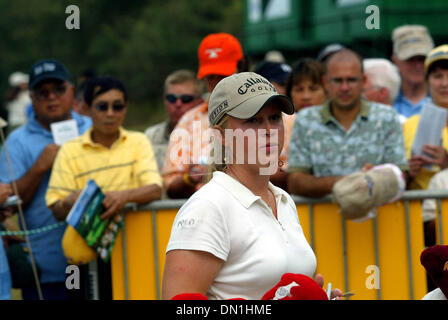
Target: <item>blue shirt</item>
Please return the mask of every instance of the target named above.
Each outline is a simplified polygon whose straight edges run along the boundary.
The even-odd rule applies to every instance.
[[[400,114],[408,118],[414,115],[419,114],[421,110],[423,105],[430,99],[430,95],[429,94],[420,101],[419,101],[417,105],[415,105],[404,96],[401,90],[400,91],[395,101],[393,106],[396,111]]]
[[[0,300],[9,300],[11,297],[11,289],[12,283],[7,258],[3,244],[0,236]]]
[[[15,180],[20,179],[32,166],[36,161],[44,149],[49,144],[54,143],[53,137],[51,132],[41,126],[32,113],[27,123],[12,132],[7,138],[6,143],[8,150]],[[38,265],[41,270],[41,275],[40,279],[41,283],[60,282],[65,282],[65,269],[67,265],[66,259],[63,253],[61,242],[63,234],[65,230],[65,226],[61,226],[55,229],[35,234],[29,236],[34,256]],[[45,227],[54,224],[58,222],[46,205],[45,198],[51,171],[47,171],[44,175],[30,203],[24,209],[25,222],[28,230]],[[10,183],[11,179],[4,151],[3,149],[0,155],[0,182]],[[90,118],[78,114],[72,111],[71,116],[77,122],[79,133],[82,134],[90,127],[92,123]]]

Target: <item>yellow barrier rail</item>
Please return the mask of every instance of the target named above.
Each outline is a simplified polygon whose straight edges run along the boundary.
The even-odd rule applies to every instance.
[[[436,224],[438,244],[448,243],[448,191],[406,191],[401,200],[384,206],[378,209],[376,218],[361,222],[347,221],[339,214],[337,205],[331,202],[331,198],[314,199],[295,197],[300,222],[305,234],[317,257],[317,272],[322,273],[326,282],[331,282],[334,288],[355,293],[351,300],[407,300],[420,299],[427,293],[426,274],[420,263],[420,255],[424,248],[424,240],[422,214],[422,200],[429,198],[437,199],[438,205]],[[139,206],[127,206],[123,231],[119,234],[112,256],[112,276],[113,298],[118,300],[127,299],[160,299],[162,278],[165,259],[165,249],[169,240],[172,224],[178,210],[185,200],[155,201],[149,205]]]

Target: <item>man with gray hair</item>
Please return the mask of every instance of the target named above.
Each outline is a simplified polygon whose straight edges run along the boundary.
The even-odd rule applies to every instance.
[[[372,58],[363,60],[365,74],[367,77],[367,81],[364,87],[363,94],[368,100],[390,105],[392,106],[399,92],[401,81],[398,69],[388,60],[380,58]]]
[[[392,106],[399,93],[401,82],[400,74],[396,66],[392,64],[389,60],[380,58],[363,59],[364,71],[367,78],[363,90],[363,95],[367,100]],[[400,121],[403,125],[407,118],[400,114]]]

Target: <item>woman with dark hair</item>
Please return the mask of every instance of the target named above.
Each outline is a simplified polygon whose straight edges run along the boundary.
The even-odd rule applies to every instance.
[[[287,81],[287,94],[293,101],[296,112],[303,108],[324,103],[326,99],[326,95],[322,80],[324,73],[324,67],[318,61],[308,58],[306,58],[298,61],[295,65]]]
[[[408,160],[409,170],[407,174],[408,189],[446,189],[447,184],[448,164],[448,129],[446,123],[440,134],[441,140],[439,145],[425,144],[422,149],[424,153],[420,155],[412,154],[412,148],[419,125],[420,119],[420,115],[414,115],[407,120],[403,127],[404,140]],[[427,108],[436,107],[448,109],[448,45],[442,45],[433,49],[426,58],[425,63],[425,75],[431,97],[429,101],[422,106],[422,113]],[[425,235],[425,246],[431,246],[435,244],[435,228],[436,206],[435,200],[428,199],[423,202],[423,216]]]
[[[305,58],[296,62],[288,78],[286,85],[286,95],[292,99],[296,113],[301,109],[315,105],[323,104],[327,99],[322,80],[324,73],[324,66],[319,62],[310,58]],[[289,145],[295,118],[295,114],[285,117],[285,146],[282,154],[282,158],[286,159],[283,169],[286,169],[288,161],[289,149]]]
[[[441,145],[432,145],[428,144],[423,146],[423,152],[427,155],[412,155],[411,151],[413,143],[418,127],[420,115],[415,115],[406,121],[403,128],[405,145],[409,164],[409,169],[408,180],[410,189],[427,189],[430,178],[438,171],[448,168],[448,130],[446,125],[441,133],[442,141]],[[431,99],[427,104],[446,109],[448,109],[448,45],[442,45],[432,50],[428,55],[425,61],[425,76],[428,83]],[[434,165],[433,169],[428,169],[426,165]]]

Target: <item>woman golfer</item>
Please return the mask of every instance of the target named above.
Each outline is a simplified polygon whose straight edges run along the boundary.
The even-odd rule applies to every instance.
[[[215,138],[221,148],[214,149],[217,170],[210,181],[193,195],[181,208],[174,221],[167,250],[162,289],[162,297],[167,300],[180,293],[201,293],[212,299],[229,299],[234,298],[259,299],[278,282],[285,272],[298,273],[313,277],[316,267],[316,258],[304,235],[300,225],[294,201],[287,193],[269,182],[270,175],[277,171],[278,158],[283,146],[284,134],[282,112],[293,114],[294,107],[289,98],[278,94],[271,83],[255,73],[246,72],[233,75],[221,80],[211,94],[208,111],[210,127],[215,129]]]

